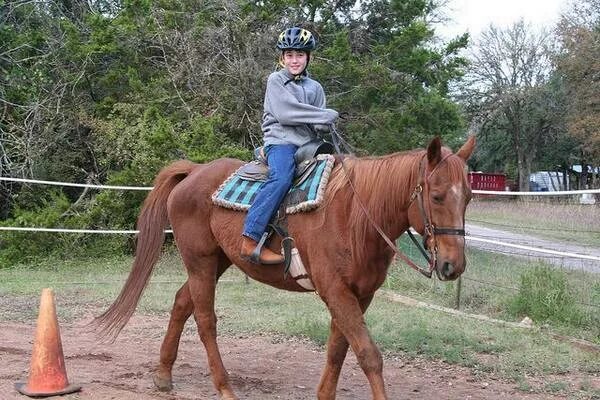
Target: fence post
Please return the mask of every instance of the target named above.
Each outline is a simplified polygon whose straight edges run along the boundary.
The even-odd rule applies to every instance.
[[[458,310],[460,306],[461,287],[462,285],[462,277],[459,276],[459,277],[456,282],[455,301],[454,308]]]

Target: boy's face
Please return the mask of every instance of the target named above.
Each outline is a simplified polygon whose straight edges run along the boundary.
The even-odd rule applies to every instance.
[[[293,75],[299,75],[306,68],[308,57],[307,53],[303,51],[293,50],[285,50],[282,56],[284,65],[287,70]]]

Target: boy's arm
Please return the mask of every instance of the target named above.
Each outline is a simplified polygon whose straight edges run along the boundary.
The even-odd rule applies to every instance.
[[[326,108],[326,97],[323,88],[319,83],[315,99],[315,106],[323,109]],[[313,130],[318,134],[321,133],[326,133],[330,132],[330,124],[324,124],[316,123],[312,125]]]
[[[317,83],[318,89],[316,93],[315,100],[315,106],[323,109],[326,108],[326,97],[323,89],[321,85]]]
[[[299,102],[284,86],[282,82],[275,76],[270,76],[267,83],[265,102],[268,104],[270,113],[283,125],[322,124],[330,124],[334,122],[338,115],[335,110],[323,108]],[[323,100],[324,105],[324,95]]]

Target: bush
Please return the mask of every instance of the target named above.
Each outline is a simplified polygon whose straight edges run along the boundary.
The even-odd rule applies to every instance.
[[[59,244],[60,239],[59,235],[49,235],[45,233],[9,231],[2,233],[0,252],[0,266],[6,266],[11,265],[17,262],[29,260],[36,255],[48,253]],[[20,206],[16,207],[13,213],[15,217],[3,222],[6,226],[21,227],[53,227],[60,218],[63,213],[68,209],[69,202],[61,192],[55,191],[51,191],[43,198],[39,199],[39,204],[28,209]]]
[[[34,263],[47,257],[66,258],[86,258],[102,256],[108,253],[114,253],[115,249],[127,249],[127,240],[121,236],[112,236],[92,234],[45,232],[31,232],[7,231],[0,234],[0,268],[4,268],[21,263]],[[2,221],[3,225],[17,227],[64,228],[89,228],[86,224],[86,216],[73,211],[72,205],[61,190],[51,190],[37,198],[37,204],[31,204],[27,207],[21,205],[15,207],[12,218]]]
[[[585,323],[585,317],[577,305],[568,284],[566,272],[543,266],[538,266],[521,274],[521,280],[518,295],[510,301],[509,312],[514,316],[522,317],[527,316],[537,322],[550,321],[562,324],[580,326]]]

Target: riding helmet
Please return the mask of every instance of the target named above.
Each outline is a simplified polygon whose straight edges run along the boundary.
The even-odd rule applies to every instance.
[[[313,51],[316,47],[316,41],[311,32],[305,29],[297,27],[292,27],[283,31],[279,36],[277,43],[277,48],[283,51],[286,50],[297,50],[309,52]]]

